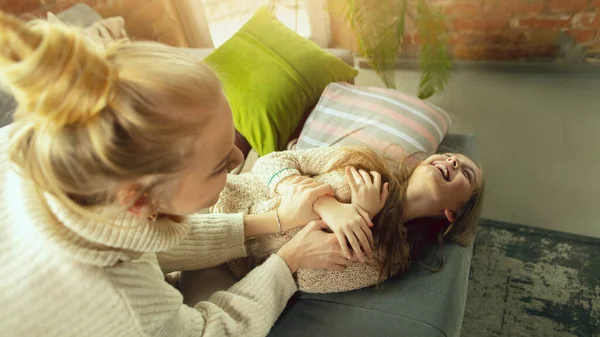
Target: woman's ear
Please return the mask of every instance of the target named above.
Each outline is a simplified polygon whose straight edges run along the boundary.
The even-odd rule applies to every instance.
[[[453,211],[449,209],[445,209],[444,212],[444,214],[446,218],[450,223],[454,223],[456,215],[456,212]]]
[[[146,213],[148,213],[151,205],[151,201],[149,197],[145,194],[141,194],[142,186],[138,184],[129,184],[122,186],[117,195],[117,200],[121,206],[127,207],[128,212],[137,216],[145,216]]]

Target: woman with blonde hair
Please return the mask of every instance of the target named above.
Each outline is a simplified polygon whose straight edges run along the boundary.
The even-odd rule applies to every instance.
[[[0,303],[0,336],[9,336],[253,336],[265,336],[297,288],[291,275],[300,268],[343,270],[348,262],[334,236],[321,231],[324,226],[312,209],[315,199],[332,192],[330,186],[294,185],[276,210],[258,215],[200,215],[196,212],[214,204],[223,188],[228,170],[240,164],[243,155],[235,146],[231,112],[217,77],[209,68],[181,50],[156,43],[139,42],[98,45],[71,28],[45,22],[26,23],[0,12],[0,81],[12,92],[19,104],[13,124],[0,130],[0,178],[2,185],[0,204]],[[303,230],[237,284],[192,307],[183,305],[181,293],[163,281],[164,272],[206,268],[246,255],[244,239],[307,225]]]

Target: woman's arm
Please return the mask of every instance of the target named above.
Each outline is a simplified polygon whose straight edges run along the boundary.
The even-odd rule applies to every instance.
[[[244,232],[246,238],[278,233],[279,233],[279,226],[277,219],[276,210],[261,214],[244,214]],[[304,225],[307,223],[300,223],[296,221],[288,220],[285,216],[283,221],[280,216],[281,227],[282,233]]]
[[[276,233],[283,232],[299,227],[304,226],[311,221],[320,218],[313,210],[313,205],[318,198],[324,195],[333,193],[329,185],[315,186],[298,186],[293,188],[282,199],[279,209],[263,214],[197,214],[190,216],[190,230],[184,239],[175,247],[157,254],[160,265],[165,273],[176,271],[191,270],[211,267],[237,258],[246,256],[245,238]]]
[[[291,272],[286,263],[280,256],[273,255],[264,263],[256,268],[243,279],[227,290],[216,292],[206,301],[200,302],[191,307],[182,304],[182,297],[180,293],[162,280],[162,276],[156,269],[156,264],[146,260],[124,266],[113,272],[112,282],[116,285],[123,301],[140,331],[140,335],[157,337],[186,336],[265,336],[272,326],[297,288]]]
[[[246,256],[245,238],[263,235],[279,233],[279,226],[276,219],[275,210],[264,214],[197,214],[192,216],[190,230],[184,239],[176,246],[166,251],[156,253],[159,263],[164,273],[207,268],[215,266],[237,258]],[[291,221],[282,221],[282,232],[301,226]]]
[[[123,264],[109,271],[115,274],[109,279],[118,287],[119,293],[129,307],[128,311],[137,322],[136,326],[141,329],[144,335],[155,336],[265,336],[297,288],[292,273],[302,269],[325,269],[343,271],[347,264],[333,235],[323,232],[324,224],[320,221],[312,221],[274,254],[228,290],[215,293],[208,301],[198,303],[192,308],[182,305],[182,298],[180,293],[162,280],[162,275],[153,261],[153,255],[144,255],[141,259],[131,263]]]
[[[246,256],[244,218],[244,214],[196,214],[189,217],[191,223],[189,231],[185,238],[176,246],[157,254],[158,261],[164,273],[175,271],[191,270],[212,267],[233,259]]]
[[[196,331],[200,332],[199,336],[265,336],[271,328],[285,307],[288,301],[297,289],[292,274],[285,261],[277,255],[273,255],[260,266],[251,271],[248,275],[226,291],[220,291],[211,296],[208,302],[201,302],[195,305],[191,312],[193,325]]]

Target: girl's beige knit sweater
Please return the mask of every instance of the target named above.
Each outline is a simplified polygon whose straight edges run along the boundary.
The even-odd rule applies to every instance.
[[[342,202],[351,202],[350,186],[346,180],[343,168],[336,168],[337,163],[348,156],[352,156],[352,148],[343,146],[329,147],[279,152],[275,152],[261,158],[257,161],[250,172],[230,176],[217,204],[210,211],[217,213],[239,213],[258,214],[270,211],[278,207],[281,199],[275,190],[280,181],[292,175],[301,175],[313,177],[315,181],[330,184],[335,192],[335,197]],[[309,269],[300,269],[295,276],[300,291],[315,293],[327,293],[354,290],[377,284],[379,280],[380,269],[378,259],[375,257],[363,263],[352,263],[343,272]],[[289,241],[301,229],[295,229],[279,235],[274,234],[248,239],[246,244],[248,256],[229,261],[230,268],[237,277],[243,277]],[[364,164],[358,156],[353,161],[353,165]]]

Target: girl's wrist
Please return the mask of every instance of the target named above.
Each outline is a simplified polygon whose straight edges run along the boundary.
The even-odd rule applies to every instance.
[[[324,215],[328,213],[326,212],[332,212],[337,206],[341,204],[335,197],[328,195],[321,197],[317,199],[313,205],[313,209],[315,213],[319,215],[322,219]]]
[[[327,204],[330,203],[329,197],[330,198],[332,197],[330,196],[322,196],[315,201],[313,205],[313,211],[318,214],[321,215],[321,212],[325,209]]]

